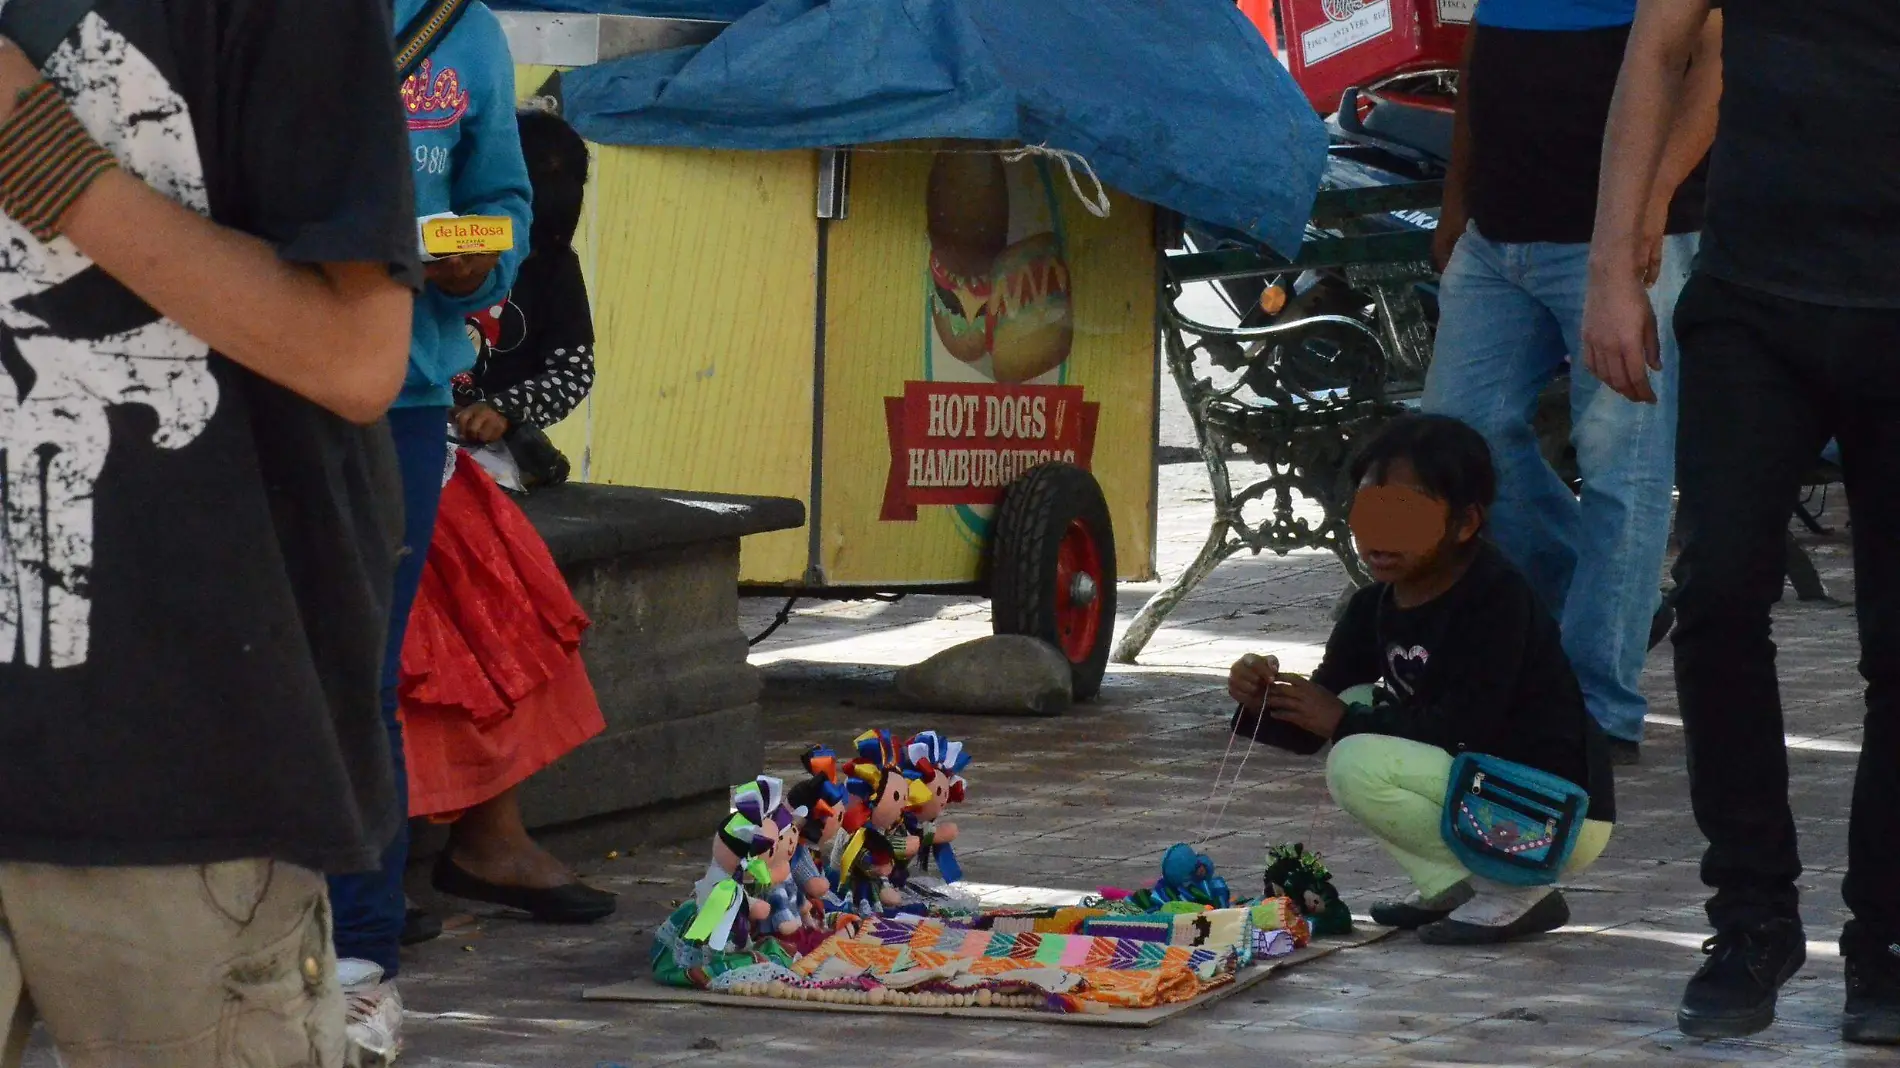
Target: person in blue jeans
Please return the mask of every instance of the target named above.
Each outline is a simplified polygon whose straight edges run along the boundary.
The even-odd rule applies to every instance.
[[[1676,422],[1676,357],[1668,348],[1647,383],[1658,403],[1636,403],[1603,386],[1578,360],[1569,363],[1572,439],[1582,477],[1582,494],[1574,494],[1543,457],[1531,420],[1541,393],[1579,351],[1602,141],[1616,79],[1635,14],[1636,0],[1479,0],[1461,75],[1453,154],[1435,246],[1441,270],[1439,332],[1422,402],[1425,411],[1459,418],[1482,432],[1496,459],[1499,484],[1490,537],[1522,569],[1558,620],[1589,709],[1608,735],[1618,763],[1636,763],[1648,704],[1637,687],[1660,597],[1660,578],[1669,532]],[[1701,215],[1703,158],[1714,135],[1714,113],[1720,93],[1719,32],[1713,30],[1682,75],[1679,109],[1646,219],[1649,294],[1659,320],[1666,323],[1695,256]]]
[[[511,217],[522,244],[505,253],[450,257],[426,264],[427,283],[416,298],[407,378],[389,418],[401,468],[406,517],[383,662],[381,698],[402,816],[407,817],[407,780],[397,705],[400,655],[431,539],[448,461],[452,377],[472,367],[477,353],[464,322],[469,314],[499,302],[512,287],[530,229],[532,191],[517,129],[512,59],[499,22],[485,4],[472,3],[400,90],[409,130],[417,216],[445,214]],[[401,1001],[394,984],[406,912],[403,882],[408,846],[405,820],[375,871],[330,879],[338,970],[349,1008],[348,1033],[354,1055],[368,1062],[393,1060],[400,1049]],[[395,0],[393,22],[398,31],[413,21],[429,0]]]

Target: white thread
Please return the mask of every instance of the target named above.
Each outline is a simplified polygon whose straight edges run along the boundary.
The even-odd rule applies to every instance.
[[[1259,711],[1260,718],[1254,731],[1249,732],[1249,742],[1229,788],[1226,800],[1222,804],[1203,842],[1210,840],[1217,834],[1225,813],[1239,788],[1247,761],[1256,745],[1259,726],[1263,725],[1267,714],[1264,695]]]
[[[1208,829],[1211,825],[1211,815],[1214,810],[1214,802],[1219,793],[1221,781],[1224,777],[1226,767],[1229,761],[1237,732],[1229,730],[1226,746],[1204,809],[1200,829],[1193,843],[1196,847],[1208,840]]]

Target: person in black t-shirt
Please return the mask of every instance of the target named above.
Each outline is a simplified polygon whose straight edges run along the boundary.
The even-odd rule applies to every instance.
[[[69,1059],[106,1064],[342,1064],[345,1027],[323,875],[371,866],[400,820],[376,694],[400,506],[386,410],[405,378],[413,289],[421,280],[387,0],[95,0],[81,5],[9,0],[0,9],[0,41],[0,768],[0,1061],[17,1056],[36,1011]]]
[[[1849,499],[1866,704],[1842,893],[1853,916],[1840,935],[1848,985],[1842,1032],[1847,1041],[1900,1045],[1900,654],[1900,307],[1900,112],[1891,100],[1900,81],[1900,7],[1891,0],[1726,0],[1723,48],[1728,59],[1719,131],[1711,156],[1705,246],[1675,317],[1683,364],[1675,678],[1686,732],[1692,803],[1708,845],[1702,867],[1714,936],[1682,999],[1678,1026],[1694,1037],[1731,1037],[1757,1032],[1773,1022],[1778,988],[1800,968],[1806,954],[1796,881],[1801,874],[1769,612],[1783,588],[1788,505],[1829,435],[1838,437]],[[1620,82],[1604,163],[1584,336],[1587,362],[1611,386],[1631,395],[1658,352],[1659,330],[1641,294],[1641,192],[1652,181],[1669,105],[1667,87],[1709,9],[1709,0],[1644,0]]]
[[[1605,120],[1637,0],[1480,0],[1475,9],[1459,91],[1453,153],[1436,241],[1442,273],[1435,350],[1422,399],[1423,410],[1460,417],[1483,433],[1496,459],[1500,487],[1489,533],[1556,615],[1588,706],[1608,734],[1620,762],[1638,763],[1648,703],[1638,686],[1658,609],[1669,525],[1677,411],[1673,354],[1643,384],[1654,404],[1639,404],[1618,396],[1575,360],[1569,366],[1570,439],[1582,478],[1581,495],[1573,493],[1545,459],[1531,424],[1539,397],[1579,349],[1588,251]],[[1719,48],[1711,42],[1677,83],[1679,108],[1665,166],[1645,200],[1645,245],[1655,313],[1666,320],[1694,259],[1701,194],[1694,173],[1712,136],[1715,102],[1720,90]]]
[[[1244,656],[1230,671],[1230,694],[1241,706],[1234,729],[1269,741],[1291,729],[1318,743],[1334,742],[1326,770],[1335,800],[1383,843],[1416,884],[1411,900],[1375,906],[1374,921],[1419,931],[1422,941],[1439,944],[1490,944],[1554,929],[1569,921],[1568,905],[1554,887],[1519,888],[1490,883],[1466,872],[1439,835],[1455,755],[1470,750],[1532,766],[1578,784],[1590,793],[1590,807],[1568,870],[1589,867],[1607,846],[1615,816],[1613,776],[1602,732],[1587,712],[1553,619],[1520,573],[1482,537],[1496,482],[1486,445],[1477,431],[1447,416],[1407,416],[1394,420],[1354,461],[1359,490],[1352,516],[1355,538],[1375,582],[1356,594],[1327,642],[1322,662],[1309,680],[1281,672],[1276,657]]]

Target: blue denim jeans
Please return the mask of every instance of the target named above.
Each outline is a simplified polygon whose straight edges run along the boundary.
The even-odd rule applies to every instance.
[[[1571,492],[1543,457],[1531,422],[1538,396],[1579,349],[1589,250],[1585,244],[1505,244],[1489,241],[1472,227],[1463,235],[1440,283],[1440,323],[1422,404],[1425,411],[1458,417],[1479,430],[1490,444],[1498,476],[1498,500],[1490,518],[1490,537],[1523,571],[1559,620],[1567,651],[1591,712],[1610,736],[1640,741],[1648,704],[1638,688],[1653,615],[1659,606],[1662,565],[1666,553],[1673,483],[1679,366],[1671,313],[1698,249],[1696,234],[1668,238],[1658,281],[1650,292],[1659,323],[1663,370],[1650,375],[1659,404],[1636,404],[1616,394],[1576,361],[1569,366],[1572,437],[1583,482],[1581,498]]]
[[[398,712],[400,658],[411,608],[416,598],[436,521],[447,457],[448,409],[436,407],[393,409],[388,415],[402,477],[405,512],[404,544],[397,563],[382,676],[382,711],[394,765],[396,795],[402,816],[395,839],[386,846],[377,871],[329,877],[336,957],[370,960],[383,968],[385,979],[394,979],[399,971],[398,949],[407,913],[403,879],[408,857],[407,819],[408,799],[405,750]]]

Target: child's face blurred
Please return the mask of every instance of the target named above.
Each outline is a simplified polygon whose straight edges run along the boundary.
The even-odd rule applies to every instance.
[[[1421,486],[1414,467],[1402,458],[1389,463],[1383,472],[1369,473],[1358,488],[1349,522],[1362,560],[1373,580],[1389,584],[1418,579],[1431,574],[1442,562],[1447,552],[1475,537],[1477,524],[1469,517],[1460,517],[1455,530],[1447,503]]]

